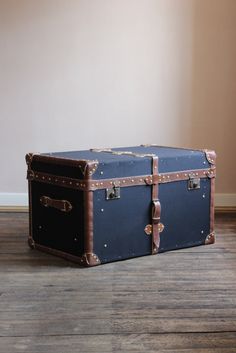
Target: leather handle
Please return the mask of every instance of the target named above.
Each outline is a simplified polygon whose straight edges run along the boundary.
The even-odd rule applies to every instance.
[[[47,196],[41,196],[40,199],[41,204],[46,207],[50,207],[55,208],[63,212],[70,212],[72,209],[73,208],[71,203],[69,201],[65,200],[61,200],[53,199]]]

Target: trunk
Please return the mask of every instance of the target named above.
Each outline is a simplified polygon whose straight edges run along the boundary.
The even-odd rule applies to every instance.
[[[182,248],[212,243],[214,242],[214,191],[215,169],[215,152],[206,150],[191,150],[150,145],[137,147],[54,153],[37,155],[29,154],[25,157],[28,165],[30,220],[29,246],[76,261],[85,266],[92,266],[103,263]]]

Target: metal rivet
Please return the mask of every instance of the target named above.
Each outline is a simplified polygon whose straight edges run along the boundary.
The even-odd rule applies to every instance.
[[[202,197],[205,198],[206,196],[207,195],[203,194]]]
[[[134,179],[131,180],[133,184],[134,180]]]
[[[124,183],[127,181],[123,180],[123,184]]]
[[[94,187],[94,184],[92,184],[92,187]]]
[[[102,207],[101,212],[104,212],[104,209]]]
[[[103,171],[101,171],[100,174],[103,175]]]
[[[205,231],[201,230],[201,234],[205,233],[203,232]]]
[[[179,174],[177,174],[177,177],[179,177]]]
[[[96,260],[97,263],[99,261],[97,257]]]
[[[72,183],[73,182],[70,182],[70,186]]]
[[[40,224],[38,228],[41,229],[42,229],[42,226]]]
[[[78,240],[75,236],[74,241],[76,241],[77,243]]]
[[[105,249],[107,246],[107,244],[104,244]]]

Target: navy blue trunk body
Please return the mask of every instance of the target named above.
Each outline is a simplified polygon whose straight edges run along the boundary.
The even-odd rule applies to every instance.
[[[38,245],[39,249],[49,251],[58,255],[68,254],[80,259],[88,252],[86,238],[88,231],[92,237],[89,254],[95,254],[98,263],[103,263],[152,254],[152,234],[148,234],[145,230],[148,225],[152,225],[153,188],[158,188],[158,198],[161,206],[160,221],[163,226],[158,235],[159,239],[158,252],[161,252],[205,244],[208,236],[213,234],[213,218],[212,206],[213,200],[212,179],[208,173],[212,168],[212,162],[204,151],[152,146],[141,146],[137,147],[116,148],[105,151],[98,150],[61,152],[42,154],[41,160],[33,157],[29,168],[33,176],[28,178],[30,183],[31,245]],[[68,163],[63,164],[63,160],[84,161],[97,161],[96,169],[91,176],[92,185],[95,189],[89,191],[92,198],[93,205],[91,209],[92,225],[89,229],[86,225],[86,191],[54,184],[50,181],[37,180],[37,173],[51,176],[71,179],[81,181],[86,180],[82,169]],[[100,180],[110,180],[129,177],[153,176],[153,155],[158,156],[158,175],[164,175],[168,178],[175,173],[187,172],[184,178],[167,182],[161,182],[156,185],[151,184],[131,185],[114,185],[119,188],[120,198],[107,199],[107,187],[96,187]],[[57,207],[44,206],[41,201],[43,196],[54,200],[66,200],[73,206],[70,212],[63,212]],[[194,176],[194,182],[200,183],[196,187],[190,188],[189,180],[193,177],[188,171],[199,171],[206,170],[207,174],[200,177]],[[59,158],[61,163],[51,163],[50,158]]]

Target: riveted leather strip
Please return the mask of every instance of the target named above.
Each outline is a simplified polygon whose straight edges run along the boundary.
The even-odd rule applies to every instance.
[[[84,166],[89,163],[89,164],[93,163],[95,164],[99,162],[96,160],[89,160],[83,159],[79,160],[61,157],[56,157],[52,155],[45,155],[37,154],[33,154],[33,161],[56,164],[61,165],[67,165],[72,166],[79,167],[79,165]]]
[[[152,184],[152,254],[156,254],[158,252],[160,240],[159,233],[158,225],[160,221],[161,206],[160,202],[158,198],[158,184]],[[152,158],[152,166],[153,178],[155,178],[158,174],[158,157],[156,156]]]
[[[190,177],[203,178],[214,178],[215,176],[215,168],[213,167],[211,168],[205,169],[187,170],[178,172],[164,173],[160,173],[158,176],[158,183],[166,183],[176,181],[188,180]]]
[[[118,185],[120,187],[127,187],[141,185],[156,185],[156,184],[187,180],[191,177],[206,178],[215,178],[215,167],[211,167],[213,168],[198,170],[200,169],[193,170],[189,170],[177,172],[163,173],[156,175],[143,175],[139,176],[118,178],[104,179],[94,180],[90,178],[89,180],[85,179],[76,179],[54,175],[46,173],[28,170],[27,175],[27,179],[49,184],[80,190],[91,190],[104,189],[109,188],[114,185]]]
[[[215,178],[211,178],[211,183],[210,202],[210,233],[206,238],[205,243],[206,245],[211,244],[213,244],[215,241],[214,222],[214,218],[215,211],[214,207],[215,187]],[[216,157],[216,153],[213,151],[206,150],[206,158],[207,158],[209,163],[213,165],[215,171]]]
[[[93,191],[91,190],[85,190],[84,193],[84,254],[83,254],[81,259],[81,263],[86,266],[95,266],[100,264],[100,260],[99,259],[93,252],[93,228],[94,224],[93,213]],[[89,184],[90,180],[91,182],[93,164],[89,165],[87,169],[86,168],[85,178]]]

